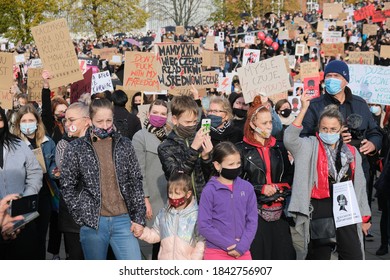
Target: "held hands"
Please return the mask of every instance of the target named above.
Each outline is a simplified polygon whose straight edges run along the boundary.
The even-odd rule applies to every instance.
[[[238,258],[242,255],[237,251],[235,249],[237,245],[235,244],[232,245],[227,248],[228,253],[227,251],[227,254],[230,256],[236,258]]]
[[[138,238],[139,237],[142,235],[144,228],[143,226],[134,222],[133,221],[130,229],[130,230],[134,235],[134,236]]]

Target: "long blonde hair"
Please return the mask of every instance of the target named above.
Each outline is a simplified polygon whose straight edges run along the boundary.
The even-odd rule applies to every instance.
[[[45,128],[41,118],[34,106],[31,104],[27,104],[19,109],[19,110],[16,117],[15,124],[13,132],[15,135],[24,140],[27,140],[27,137],[21,132],[20,125],[21,119],[24,115],[28,113],[32,113],[36,119],[37,121],[37,129],[35,133],[36,143],[38,147],[40,147],[44,139],[45,135]]]

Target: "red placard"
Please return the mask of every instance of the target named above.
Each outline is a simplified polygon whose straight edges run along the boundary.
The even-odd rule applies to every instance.
[[[355,21],[359,21],[367,18],[371,16],[375,13],[375,6],[371,4],[358,10],[354,12],[354,17]]]

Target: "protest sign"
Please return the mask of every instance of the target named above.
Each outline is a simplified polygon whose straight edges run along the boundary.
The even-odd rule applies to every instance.
[[[390,10],[390,2],[386,2],[382,4],[384,4],[384,10]]]
[[[29,66],[27,67],[32,68],[41,68],[43,67],[41,59],[31,59],[29,62]]]
[[[91,93],[91,89],[92,79],[93,70],[89,68],[83,75],[84,79],[77,82],[71,84],[70,101],[72,103],[77,102],[81,95],[85,93]]]
[[[326,37],[328,38],[324,38],[323,41],[324,44],[333,44],[342,43],[346,43],[346,38],[344,37]]]
[[[10,53],[0,52],[0,89],[9,90],[13,83],[13,62],[14,58],[12,53]]]
[[[114,55],[117,53],[117,48],[108,48],[98,49],[94,48],[92,51],[92,54],[100,57],[100,59],[107,60],[108,60]]]
[[[286,91],[276,94],[273,95],[268,97],[273,103],[274,104],[276,104],[279,100],[283,99],[287,99],[288,95],[288,93],[289,92]]]
[[[298,115],[300,111],[301,107],[301,104],[300,97],[296,96],[288,96],[288,100],[291,105],[292,114],[294,115]]]
[[[381,45],[380,53],[380,57],[383,58],[390,58],[390,46],[388,45]]]
[[[348,65],[349,64],[362,64],[373,65],[374,63],[374,53],[372,52],[351,52],[350,50],[349,55]]]
[[[350,80],[348,86],[352,91],[352,93],[361,97],[367,101],[367,103],[373,103],[386,105],[390,105],[390,68],[388,67],[369,65],[355,65],[349,65],[350,76]]]
[[[233,78],[234,74],[232,73],[226,73],[226,77],[219,77],[218,84],[218,86],[217,91],[222,92],[226,92],[224,93],[229,94],[231,93],[232,83]]]
[[[325,24],[324,21],[319,21],[317,25],[317,32],[323,32],[325,28]]]
[[[303,93],[304,85],[305,84],[301,83],[295,82],[293,88],[293,96],[298,96],[302,94]]]
[[[24,54],[18,54],[20,55],[15,55],[14,57],[16,65],[17,64],[23,63],[25,62],[25,58]]]
[[[304,56],[305,52],[305,44],[296,44],[295,49],[295,56]]]
[[[112,55],[111,59],[109,61],[109,65],[121,65],[122,63],[122,56],[121,54],[119,55]]]
[[[371,4],[371,5],[366,6],[361,8],[361,9],[354,11],[354,17],[355,21],[359,21],[367,18],[373,15],[375,11],[375,6]]]
[[[253,101],[254,97],[260,93],[263,93],[268,96],[280,93],[291,88],[289,74],[287,71],[284,56],[280,55],[251,64],[247,64],[246,66],[242,67],[237,70],[244,97],[245,103],[249,103]]]
[[[158,79],[162,89],[175,89],[173,88],[184,89],[189,88],[193,85],[197,88],[204,88],[204,86],[212,84],[217,85],[218,81],[218,75],[210,75],[207,73],[202,72],[202,57],[200,52],[200,48],[197,44],[189,43],[165,44],[162,43],[157,45],[157,55],[159,64],[158,71]]]
[[[373,23],[377,23],[377,22],[381,23],[386,21],[386,16],[384,12],[380,11],[375,11],[375,12],[372,16],[372,21]]]
[[[304,85],[304,90],[306,90],[308,95],[310,95],[312,99],[320,96],[320,89],[319,91],[320,83],[320,79],[319,75],[317,76],[310,77],[306,77],[303,79]]]
[[[290,39],[288,30],[282,30],[284,31],[279,31],[278,39],[281,40],[288,40]]]
[[[342,36],[342,32],[340,31],[325,31],[323,32],[322,33],[322,37],[323,39],[330,38],[340,38]]]
[[[32,150],[42,170],[42,171],[44,174],[47,173],[46,165],[45,162],[45,158],[43,154],[42,148],[40,147],[37,148]]]
[[[106,90],[112,91],[114,90],[110,74],[110,72],[108,70],[106,71],[93,74],[92,73],[91,93],[93,95],[97,93],[103,92]]]
[[[205,43],[203,47],[205,48],[203,49],[210,50],[214,50],[215,36],[207,36],[206,39]]]
[[[308,38],[307,46],[312,47],[317,45],[317,41],[316,43],[317,39],[315,38]]]
[[[319,69],[318,62],[306,62],[300,64],[300,73],[302,80],[303,78],[312,77],[319,77]]]
[[[175,88],[173,89],[169,89],[168,92],[170,95],[177,96],[184,95],[188,95],[192,96],[194,94],[191,92],[191,88],[183,89],[179,89]],[[197,89],[200,97],[208,95],[207,94],[206,88],[202,89]]]
[[[159,82],[157,76],[157,72],[158,64],[156,56],[152,53],[142,52],[129,52],[125,52],[124,82],[124,88],[128,89],[142,91],[160,91],[160,87]]]
[[[376,24],[364,24],[363,27],[363,34],[365,34],[369,36],[376,36],[378,27]]]
[[[289,67],[290,69],[294,69],[296,64],[296,59],[294,55],[289,55],[288,57],[288,61]]]
[[[43,84],[43,80],[42,76],[43,68],[30,68],[28,71],[27,87],[28,89],[28,100],[31,101],[41,101],[42,92]]]
[[[185,33],[185,29],[184,26],[176,26],[176,33],[177,35],[181,35]]]
[[[13,95],[10,91],[9,89],[0,89],[0,106],[4,109],[9,109],[9,110],[13,109]]]
[[[127,96],[129,101],[131,101],[135,93],[140,92],[137,90],[132,90],[124,88],[124,86],[117,85],[116,88],[116,90],[121,90],[125,92]],[[126,105],[126,109],[129,111],[131,111],[131,102],[127,102]]]
[[[362,219],[353,184],[351,180],[334,184],[333,185],[333,210],[334,220],[336,228],[338,228],[350,225],[361,223]]]
[[[60,19],[31,28],[34,40],[37,46],[44,68],[49,71],[52,77],[49,85],[53,88],[68,84],[82,79],[83,77],[79,68],[79,64],[73,43],[71,39],[68,27],[65,19]]]
[[[245,44],[246,44],[250,45],[255,44],[255,36],[247,35],[246,35],[244,39]]]
[[[387,18],[386,21],[385,26],[388,28],[390,28],[390,18]]]
[[[343,4],[341,3],[323,3],[323,18],[326,19],[336,19],[340,16],[338,15],[343,12]]]
[[[260,50],[254,49],[244,49],[243,53],[242,64],[244,66],[250,63],[255,63],[259,61],[260,59]]]
[[[203,50],[202,55],[201,53],[202,59],[202,66],[209,67],[218,67],[223,68],[225,64],[225,53],[223,52],[218,52],[206,50]]]
[[[321,51],[323,51],[325,56],[336,56],[344,53],[344,44],[342,43],[337,43],[335,44],[321,44]]]
[[[341,12],[340,14],[339,12],[338,18],[340,21],[344,21],[347,20],[347,19],[349,15],[349,13],[345,12]]]

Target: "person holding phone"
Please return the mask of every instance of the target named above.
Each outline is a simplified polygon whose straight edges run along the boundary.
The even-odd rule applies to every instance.
[[[20,196],[17,194],[11,194],[9,195],[8,195],[2,199],[0,199],[0,231],[2,236],[4,240],[13,239],[15,239],[20,231],[21,230],[14,231],[13,226],[14,228],[14,222],[18,221],[19,220],[23,220],[23,216],[19,215],[14,217],[11,217],[8,212],[8,210],[11,204],[12,200],[17,200]]]
[[[33,153],[25,143],[9,132],[9,128],[4,109],[0,108],[0,142],[1,146],[0,151],[0,198],[4,202],[11,200],[6,196],[12,194],[22,194],[25,196],[38,193],[42,186],[42,170],[38,162]],[[0,241],[0,260],[24,260],[37,259],[37,229],[35,223],[29,223],[19,235],[17,239],[6,242]],[[7,214],[3,217],[2,226],[5,230],[4,222],[9,220]],[[4,203],[3,207],[7,207]]]

